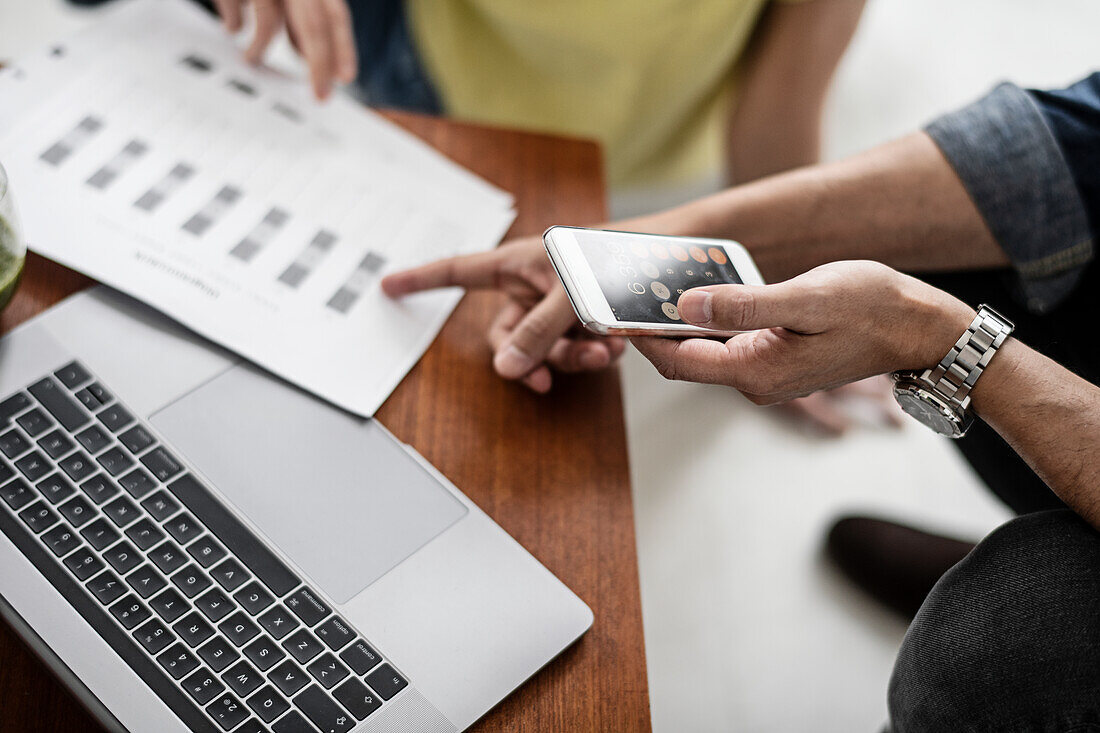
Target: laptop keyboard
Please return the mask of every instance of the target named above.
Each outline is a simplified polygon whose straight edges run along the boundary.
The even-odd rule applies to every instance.
[[[0,529],[167,706],[193,730],[290,733],[340,733],[351,730],[405,688],[408,681],[224,506],[143,424],[79,363],[71,362],[0,403]]]

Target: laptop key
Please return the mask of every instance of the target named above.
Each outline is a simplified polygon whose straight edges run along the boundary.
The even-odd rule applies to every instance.
[[[359,720],[363,720],[381,706],[382,700],[357,679],[353,677],[348,679],[333,691],[333,696]]]
[[[63,385],[71,390],[90,380],[91,376],[82,365],[73,360],[53,373]]]
[[[232,592],[245,583],[249,578],[247,572],[235,559],[230,557],[225,560],[209,571],[212,578],[223,588],[228,592]]]
[[[164,524],[164,526],[174,539],[182,545],[185,545],[198,536],[202,531],[197,522],[188,513],[183,512]]]
[[[83,448],[91,454],[96,454],[111,444],[111,438],[102,428],[97,425],[92,425],[76,434],[76,438]]]
[[[116,496],[120,493],[118,487],[112,482],[102,473],[99,473],[80,483],[80,488],[95,504],[100,505]]]
[[[233,666],[222,675],[222,679],[237,695],[247,696],[263,684],[263,677],[247,662],[243,660]]]
[[[262,635],[245,647],[243,651],[246,657],[261,671],[265,672],[287,655],[270,637]]]
[[[55,472],[36,484],[36,488],[46,499],[55,504],[69,497],[75,492],[75,488],[60,474]]]
[[[119,441],[133,454],[138,454],[153,444],[155,440],[151,434],[143,426],[138,424],[119,435]]]
[[[79,482],[92,475],[96,469],[94,462],[82,450],[78,450],[59,461],[58,464],[63,471],[67,474],[70,479]]]
[[[236,660],[240,658],[240,654],[233,645],[221,637],[215,636],[198,649],[198,655],[216,672],[220,672]]]
[[[94,412],[104,405],[95,395],[90,388],[83,388],[75,393],[77,400],[87,409]]]
[[[259,628],[244,612],[238,611],[219,624],[218,629],[233,643],[239,647],[244,645],[259,633]]]
[[[190,673],[199,666],[199,660],[182,644],[177,642],[167,649],[157,657],[157,660],[173,679],[178,680]]]
[[[13,511],[17,511],[25,506],[35,498],[35,494],[27,483],[21,479],[15,479],[0,487],[0,496],[4,501]]]
[[[307,626],[312,627],[329,615],[332,611],[320,599],[317,594],[307,587],[303,586],[285,600],[285,605],[299,617]]]
[[[273,603],[274,599],[272,595],[262,586],[256,582],[251,582],[234,595],[234,599],[250,614],[254,616],[261,612]]]
[[[54,425],[41,409],[35,408],[23,414],[16,418],[16,423],[32,438],[36,438]]]
[[[350,730],[357,725],[357,721],[332,700],[318,685],[311,685],[292,699],[294,703],[314,725],[327,733],[343,733]]]
[[[143,599],[147,599],[152,595],[164,588],[168,584],[165,580],[151,565],[145,564],[134,571],[127,576],[126,580]]]
[[[201,667],[182,682],[184,688],[199,705],[205,705],[219,695],[226,689],[224,684],[212,673],[206,669]]]
[[[31,394],[67,431],[72,432],[86,424],[90,419],[87,414],[68,393],[55,381],[51,377],[46,377],[27,388]]]
[[[112,433],[117,433],[134,421],[133,416],[124,408],[121,405],[115,404],[99,411],[96,415],[97,419]]]
[[[117,476],[134,465],[134,460],[117,445],[103,452],[96,457],[97,462],[112,476]]]
[[[84,581],[105,567],[104,562],[86,548],[81,548],[66,557],[64,561],[65,566],[75,575],[78,580]]]
[[[111,604],[125,593],[125,587],[120,579],[110,570],[106,570],[87,582],[86,586],[95,598],[105,605]]]
[[[192,647],[196,647],[214,634],[213,628],[202,616],[195,612],[191,612],[175,623],[172,628],[175,633],[179,635],[182,640]]]
[[[141,506],[156,520],[160,522],[171,516],[179,510],[180,506],[175,500],[162,490],[153,495],[148,497],[141,502]]]
[[[37,442],[40,448],[51,458],[56,459],[66,454],[75,448],[75,444],[69,436],[59,430],[53,430],[38,440]]]
[[[308,665],[307,670],[325,689],[330,689],[349,675],[348,669],[341,663],[331,653],[327,652]]]
[[[265,723],[269,723],[277,718],[290,708],[289,704],[270,684],[263,687],[248,698],[247,703]]]
[[[12,417],[28,407],[32,404],[30,399],[25,393],[18,393],[7,398],[0,402],[0,424],[5,424],[10,421]]]
[[[162,446],[156,448],[142,456],[140,460],[155,477],[164,482],[181,472],[184,467]]]
[[[358,639],[349,647],[339,654],[340,658],[358,675],[362,676],[381,662],[381,658],[373,648],[362,639]]]
[[[212,623],[217,623],[235,608],[231,601],[227,598],[221,590],[216,587],[214,587],[195,600],[194,604]]]
[[[80,545],[81,543],[79,538],[74,531],[62,523],[56,526],[41,536],[41,538],[44,544],[58,557],[63,557]]]
[[[263,724],[261,724],[257,719],[253,718],[237,729],[233,733],[271,733]],[[307,730],[307,733],[315,733],[311,730]]]
[[[176,639],[158,618],[153,618],[132,633],[137,640],[148,653],[154,655],[158,654],[167,646]]]
[[[204,590],[211,585],[211,581],[203,575],[196,565],[189,564],[172,576],[171,580],[175,586],[189,598],[193,597]]]
[[[407,681],[393,669],[391,665],[387,663],[382,665],[366,677],[367,684],[385,700],[389,700],[407,685]]]
[[[143,518],[126,530],[126,535],[143,551],[145,551],[161,542],[166,536],[160,527],[147,518]]]
[[[310,682],[309,678],[301,668],[292,661],[288,659],[275,668],[268,676],[272,683],[276,685],[283,694],[290,697],[297,693],[300,689]]]
[[[154,490],[157,486],[155,480],[141,468],[136,468],[118,479],[121,486],[134,498],[140,500]]]
[[[324,647],[305,629],[301,629],[283,642],[283,647],[287,649],[298,662],[303,664],[311,660],[323,651]]]
[[[280,560],[248,529],[205,487],[188,472],[168,485],[172,494],[200,519],[206,526],[230,551],[241,562],[278,596],[286,594],[299,584],[299,580],[284,563]]]
[[[250,715],[244,705],[231,694],[223,694],[207,707],[207,711],[224,731],[232,730]]]
[[[100,405],[105,405],[114,400],[114,397],[98,382],[94,382],[86,388],[93,397],[98,401]]]
[[[132,594],[128,594],[111,606],[110,611],[123,627],[129,630],[148,619],[151,615],[150,610]]]
[[[120,496],[102,508],[103,512],[107,517],[113,521],[115,525],[121,528],[128,525],[140,516],[140,512],[134,503],[124,496]]]
[[[339,651],[356,637],[350,627],[339,616],[333,616],[314,630],[315,635],[323,641],[332,651]]]
[[[185,599],[174,588],[168,588],[150,600],[148,605],[167,623],[173,623],[190,609]]]
[[[59,516],[44,502],[40,500],[20,511],[19,516],[23,521],[35,534],[39,534],[50,528],[60,520]]]
[[[89,544],[98,551],[100,551],[116,542],[121,536],[115,527],[104,518],[99,518],[94,521],[82,529],[80,533]]]
[[[226,551],[209,535],[205,535],[191,544],[187,549],[189,554],[205,569],[217,562],[226,556]]]
[[[152,561],[162,572],[169,575],[177,570],[186,563],[186,557],[182,550],[170,540],[166,540],[149,553],[149,557]]]
[[[296,710],[292,710],[273,724],[271,730],[275,733],[316,733],[316,729]]]
[[[79,528],[86,524],[94,518],[96,513],[94,507],[81,495],[76,495],[59,507],[59,511],[74,527]]]
[[[53,469],[44,455],[36,450],[22,457],[15,461],[15,465],[28,480],[33,482],[39,480]],[[65,459],[58,464],[65,468],[66,461],[71,459]]]
[[[298,620],[280,605],[278,605],[261,615],[258,620],[261,626],[273,637],[277,640],[281,640],[299,626]]]
[[[13,458],[25,452],[31,448],[31,443],[18,431],[14,429],[0,435],[0,450],[7,458]]]
[[[113,569],[121,574],[125,575],[139,565],[144,559],[133,546],[128,541],[122,541],[111,547],[103,553],[103,557]]]
[[[6,483],[13,478],[16,474],[14,470],[6,461],[0,460],[0,484]]]

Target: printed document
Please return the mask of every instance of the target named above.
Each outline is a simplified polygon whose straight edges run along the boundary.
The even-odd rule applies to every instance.
[[[344,95],[317,104],[304,81],[246,64],[215,19],[185,0],[129,0],[85,32],[0,72],[0,160],[8,170],[30,248],[142,300],[276,374],[358,415],[371,416],[431,343],[462,294],[454,289],[391,301],[380,292],[379,280],[386,272],[446,256],[484,251],[497,245],[514,218],[513,199]]]

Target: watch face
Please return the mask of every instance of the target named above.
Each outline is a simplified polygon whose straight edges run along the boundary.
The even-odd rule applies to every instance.
[[[946,413],[946,407],[942,405],[930,394],[919,387],[898,385],[895,389],[895,396],[903,411],[934,431],[943,435],[954,437],[960,434],[960,424]]]

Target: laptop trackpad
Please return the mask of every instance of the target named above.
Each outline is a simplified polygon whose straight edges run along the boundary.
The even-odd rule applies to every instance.
[[[152,415],[150,422],[239,509],[337,603],[345,603],[467,513],[467,509],[374,421],[354,418],[244,364],[222,374]]]

